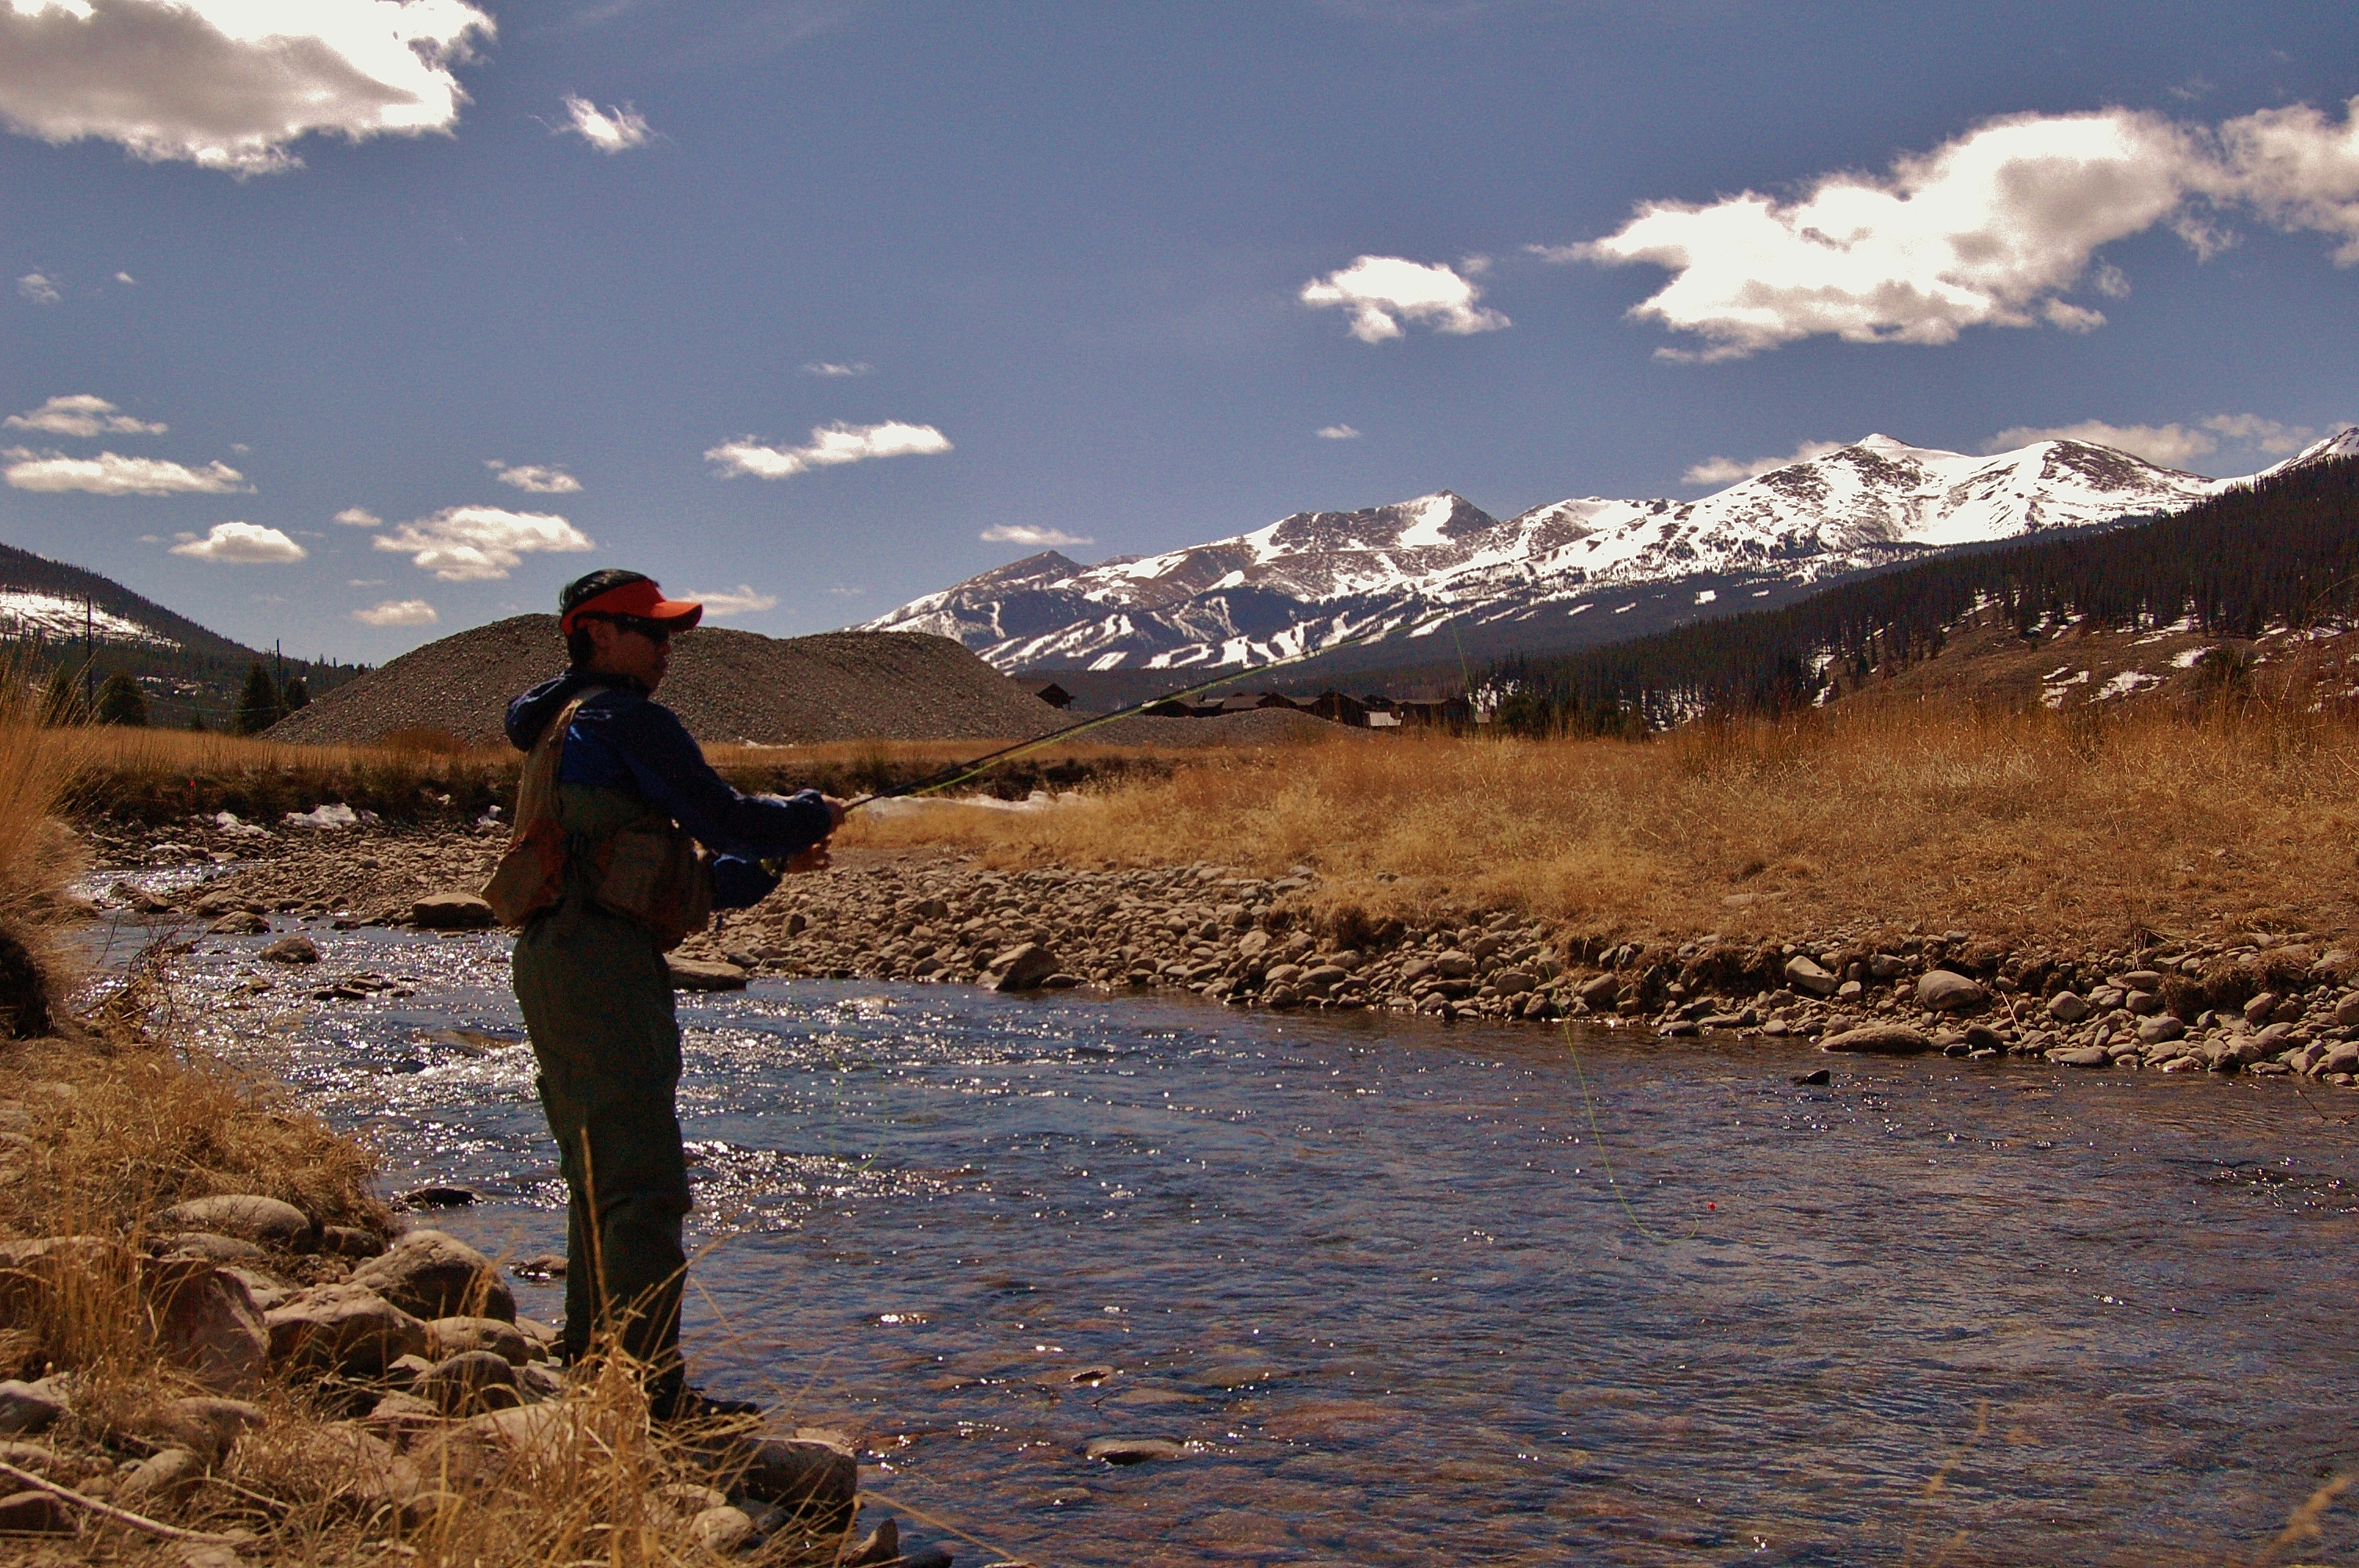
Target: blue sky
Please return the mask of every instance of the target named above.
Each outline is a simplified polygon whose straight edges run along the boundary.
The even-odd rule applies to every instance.
[[[734,600],[725,622],[784,635],[853,622],[1053,541],[1083,561],[1198,543],[1307,508],[1354,508],[1451,487],[1499,516],[1573,494],[1695,496],[1768,460],[1874,431],[1968,452],[2075,427],[2210,474],[2248,471],[2359,416],[2359,52],[2350,5],[1553,4],[1546,0],[1265,0],[1232,5],[409,0],[0,0],[0,540],[99,569],[237,638],[375,662],[460,627],[549,603],[562,580],[610,562]]]

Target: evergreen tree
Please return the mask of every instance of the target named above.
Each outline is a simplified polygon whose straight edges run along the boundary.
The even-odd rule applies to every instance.
[[[278,693],[268,673],[258,662],[251,665],[233,717],[232,729],[239,735],[257,734],[269,728],[283,716]]]
[[[280,705],[283,712],[290,714],[307,706],[310,699],[307,683],[300,675],[288,676],[280,691]]]
[[[87,722],[88,715],[76,675],[64,665],[54,667],[45,689],[40,707],[41,724],[49,727],[71,726]]]
[[[128,727],[145,727],[150,722],[147,706],[139,687],[127,673],[117,671],[107,677],[99,689],[96,716],[101,723]]]
[[[207,733],[211,731],[205,721],[201,711],[191,709],[187,729],[193,733]]]

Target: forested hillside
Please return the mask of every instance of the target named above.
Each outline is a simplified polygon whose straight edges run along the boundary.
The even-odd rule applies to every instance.
[[[1841,585],[1786,608],[1726,618],[1557,658],[1506,658],[1491,665],[1491,685],[1514,693],[1501,717],[1516,727],[1614,731],[1659,725],[1708,708],[1771,712],[1813,702],[1832,682],[1900,668],[1939,652],[1950,629],[1974,610],[2002,613],[2026,636],[2072,621],[2113,629],[2180,623],[2222,637],[2254,637],[2273,625],[2306,626],[2350,619],[2359,590],[2359,459],[2307,464],[2153,521],[2091,535],[1952,556]]]

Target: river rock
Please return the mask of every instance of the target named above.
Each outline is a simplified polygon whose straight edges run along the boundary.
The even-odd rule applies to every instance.
[[[416,1397],[431,1402],[446,1415],[461,1416],[512,1408],[523,1402],[515,1367],[505,1357],[490,1350],[466,1350],[445,1357],[415,1380],[409,1391]]]
[[[2186,1027],[2182,1021],[2167,1012],[2144,1018],[2138,1025],[2136,1032],[2140,1041],[2149,1044],[2180,1040],[2186,1036]]]
[[[720,1555],[728,1555],[745,1544],[754,1532],[754,1522],[748,1514],[734,1507],[723,1504],[700,1511],[688,1524],[688,1537],[706,1551]]]
[[[718,991],[745,989],[750,975],[746,969],[728,962],[681,957],[675,953],[666,955],[666,965],[672,989],[697,991]]]
[[[298,933],[284,937],[260,949],[256,956],[261,959],[286,965],[307,965],[319,963],[323,956],[311,936]]]
[[[2089,1017],[2093,1010],[2091,1002],[2070,989],[2060,991],[2049,1000],[2046,1010],[2049,1017],[2058,1022],[2069,1025],[2076,1024]]]
[[[219,1396],[190,1396],[168,1400],[156,1414],[154,1424],[176,1444],[191,1449],[211,1463],[226,1454],[243,1434],[264,1424],[266,1418],[262,1408],[246,1400]]]
[[[414,901],[411,918],[419,927],[434,930],[469,930],[488,928],[497,924],[495,913],[487,902],[476,894],[454,890],[432,893]]]
[[[241,1276],[201,1259],[166,1259],[148,1267],[143,1283],[148,1312],[165,1357],[193,1374],[202,1385],[223,1392],[248,1389],[268,1370],[270,1338],[265,1316]]]
[[[1473,977],[1478,961],[1471,953],[1454,948],[1440,953],[1434,959],[1435,971],[1447,979],[1464,979]]]
[[[2047,1059],[2058,1065],[2081,1069],[2105,1069],[2114,1064],[2110,1051],[2099,1046],[2083,1047],[2050,1050],[2047,1054]]]
[[[520,1366],[533,1358],[527,1336],[516,1325],[489,1317],[451,1317],[430,1321],[427,1325],[433,1353],[445,1357],[471,1351],[484,1351],[498,1355],[512,1365]]]
[[[1945,969],[1931,969],[1920,978],[1915,991],[1918,1006],[1935,1012],[1958,1012],[1978,1009],[1987,1000],[1987,993],[1979,983],[1967,977]]]
[[[1538,978],[1528,970],[1514,968],[1500,970],[1492,977],[1492,983],[1501,996],[1519,996],[1536,989]]]
[[[1575,994],[1580,1000],[1593,1009],[1603,1009],[1614,1005],[1621,987],[1618,975],[1610,972],[1599,974],[1580,986]]]
[[[71,1534],[77,1529],[77,1513],[70,1505],[50,1494],[37,1490],[25,1490],[0,1498],[0,1532],[28,1534]]]
[[[422,1228],[402,1236],[388,1251],[355,1269],[351,1281],[376,1292],[403,1310],[427,1321],[455,1316],[484,1316],[512,1323],[516,1315],[513,1293],[484,1255],[448,1234]]]
[[[1109,1435],[1088,1440],[1083,1452],[1087,1458],[1118,1465],[1128,1465],[1182,1457],[1186,1452],[1182,1444],[1162,1438]]]
[[[204,1463],[198,1454],[186,1447],[165,1447],[145,1458],[119,1480],[112,1501],[135,1511],[152,1512],[157,1506],[176,1504],[185,1499],[203,1481]]]
[[[2271,1020],[2281,1000],[2276,991],[2263,991],[2248,1000],[2243,1010],[2243,1015],[2247,1023],[2256,1028],[2267,1024]]]
[[[234,1195],[198,1198],[175,1205],[158,1216],[160,1227],[173,1231],[207,1232],[234,1238],[285,1251],[308,1251],[316,1249],[320,1227],[310,1217],[290,1204],[261,1195]]]
[[[62,1386],[55,1378],[29,1383],[14,1379],[0,1381],[0,1436],[16,1436],[44,1432],[71,1411],[71,1401]]]
[[[357,1279],[344,1283],[314,1287],[266,1315],[273,1363],[360,1377],[378,1376],[399,1357],[422,1353],[427,1345],[425,1324]]]
[[[1027,942],[1004,951],[993,959],[985,976],[985,983],[993,989],[1003,992],[1020,992],[1039,989],[1043,982],[1060,968],[1055,954],[1043,944]]]
[[[244,935],[266,934],[271,928],[267,919],[257,914],[239,909],[223,915],[212,922],[207,930],[210,935]]]
[[[833,1534],[848,1527],[857,1501],[858,1466],[850,1449],[832,1440],[799,1434],[794,1438],[764,1437],[738,1444],[731,1468],[737,1473],[736,1488],[749,1498],[789,1510],[807,1531]]]
[[[1932,1048],[1932,1043],[1923,1033],[1912,1027],[1896,1024],[1874,1024],[1849,1030],[1823,1038],[1820,1048],[1825,1052],[1892,1055],[1913,1055],[1926,1053]]]
[[[156,1256],[194,1259],[218,1264],[266,1268],[272,1257],[268,1250],[258,1244],[237,1238],[200,1231],[166,1232],[152,1238],[149,1246]]]
[[[2354,991],[2341,998],[2335,1006],[2332,1016],[2337,1026],[2349,1027],[2359,1024],[2359,991]]]
[[[1825,969],[1808,956],[1799,954],[1788,960],[1783,970],[1784,979],[1793,989],[1823,998],[1833,995],[1842,984],[1840,978]]]
[[[321,1426],[296,1426],[291,1433],[304,1467],[320,1476],[334,1477],[334,1489],[329,1499],[365,1518],[387,1508],[398,1509],[421,1493],[423,1477],[418,1465],[398,1454],[383,1439],[356,1422],[338,1422]]]

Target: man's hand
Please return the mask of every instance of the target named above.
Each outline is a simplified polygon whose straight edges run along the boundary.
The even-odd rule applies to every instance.
[[[827,870],[832,863],[829,838],[824,838],[786,861],[781,874],[787,875]],[[848,803],[837,797],[821,796],[831,815],[830,836],[842,826],[848,816]]]

